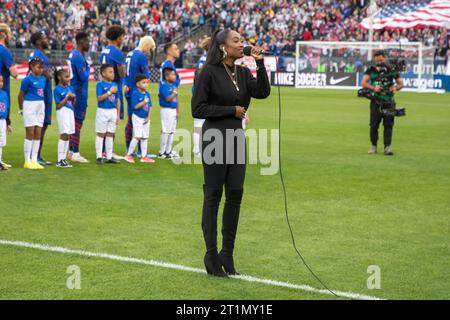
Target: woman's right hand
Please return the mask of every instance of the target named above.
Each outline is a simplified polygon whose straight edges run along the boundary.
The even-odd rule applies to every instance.
[[[241,119],[243,119],[244,118],[246,113],[246,109],[244,107],[240,106],[235,106],[235,117]]]

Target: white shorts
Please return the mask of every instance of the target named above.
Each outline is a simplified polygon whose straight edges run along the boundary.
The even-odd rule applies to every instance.
[[[114,133],[116,132],[117,110],[118,109],[110,109],[98,108],[97,110],[95,124],[95,129],[97,133]]]
[[[5,119],[0,119],[0,147],[2,147],[6,146],[7,138],[7,124]]]
[[[202,119],[194,118],[194,127],[197,128],[202,128],[203,125],[205,121],[205,119]]]
[[[134,114],[132,114],[133,135],[135,139],[136,138],[148,139],[149,135],[150,127],[150,121],[149,121],[145,124],[144,125],[145,119],[146,118],[141,118],[137,116]]]
[[[35,127],[33,126],[43,127],[44,120],[45,114],[45,105],[44,101],[24,101],[23,104],[23,114],[24,126],[27,127]]]
[[[74,114],[73,110],[70,109],[66,107],[62,107],[61,109],[57,110],[57,117],[59,132],[61,134],[66,134],[70,135],[75,133],[75,123]]]
[[[176,131],[177,119],[176,114],[177,112],[175,108],[161,108],[160,114],[162,131],[164,133],[175,133]]]

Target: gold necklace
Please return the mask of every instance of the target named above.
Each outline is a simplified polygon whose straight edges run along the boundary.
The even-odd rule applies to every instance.
[[[239,88],[237,82],[237,78],[236,65],[234,65],[234,72],[231,72],[228,67],[224,62],[222,62],[224,66],[227,73],[235,86],[236,90],[239,91]]]

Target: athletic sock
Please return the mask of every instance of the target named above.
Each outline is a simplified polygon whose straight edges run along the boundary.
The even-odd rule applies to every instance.
[[[31,159],[34,163],[35,162],[37,161],[40,145],[40,140],[32,140],[32,144]]]
[[[168,154],[171,153],[172,149],[173,139],[174,134],[173,133],[169,133],[167,138],[167,142],[165,152],[166,153]]]
[[[2,161],[2,155],[3,147],[0,146],[0,164]]]
[[[112,159],[113,150],[114,138],[109,136],[108,135],[105,139],[106,157],[108,160]]]
[[[70,142],[69,141],[68,139],[66,142],[65,140],[64,151],[64,159],[67,159],[67,155],[69,147]]]
[[[141,151],[142,157],[147,157],[147,139],[141,139],[140,142]]]
[[[24,158],[25,162],[27,162],[31,161],[31,153],[33,142],[33,140],[24,139]]]
[[[95,142],[96,152],[96,158],[102,158],[103,144],[104,138],[97,135],[96,138]]]
[[[163,133],[161,134],[160,143],[160,154],[164,154],[165,153],[168,137],[169,134],[167,133]]]
[[[58,144],[58,162],[66,158],[65,153],[65,149],[66,141],[59,139]]]
[[[200,152],[199,147],[200,134],[196,132],[194,132],[193,135],[194,153],[196,154]]]
[[[128,150],[127,155],[129,155],[133,154],[138,143],[138,140],[135,138],[133,138],[130,142]]]

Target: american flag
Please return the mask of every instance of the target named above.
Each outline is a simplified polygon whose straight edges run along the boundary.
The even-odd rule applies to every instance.
[[[395,4],[387,5],[376,13],[373,17],[373,29],[377,30],[382,29],[396,29],[419,28],[428,27],[445,28],[450,29],[450,0],[436,0],[428,3],[400,4]],[[370,28],[369,18],[365,18],[360,24],[361,28],[366,29]]]

